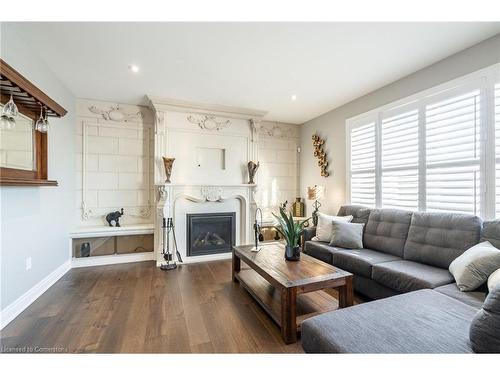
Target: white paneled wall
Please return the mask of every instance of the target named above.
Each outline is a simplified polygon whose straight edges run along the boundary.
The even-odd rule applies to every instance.
[[[282,202],[288,201],[290,208],[296,197],[300,196],[298,189],[298,154],[297,150],[299,143],[299,127],[296,125],[263,121],[261,125],[259,133],[259,155],[260,167],[257,173],[258,190],[256,196],[257,204],[263,209],[265,218],[271,218],[271,212],[276,210]]]
[[[78,98],[77,107],[76,166],[77,193],[75,207],[78,226],[102,225],[106,223],[104,217],[106,213],[124,208],[125,214],[121,219],[122,224],[153,223],[153,173],[154,137],[152,112],[146,107],[127,105],[119,105],[112,103]]]

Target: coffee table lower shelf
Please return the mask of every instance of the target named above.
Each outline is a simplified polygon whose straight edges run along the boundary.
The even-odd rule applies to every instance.
[[[235,277],[245,289],[271,317],[281,328],[282,324],[281,319],[281,296],[280,291],[274,287],[255,271],[249,268],[245,269],[241,268],[240,272],[236,273]],[[338,300],[323,290],[311,292],[297,295],[297,313],[296,320],[297,332],[300,332],[302,322],[306,319],[338,308]]]

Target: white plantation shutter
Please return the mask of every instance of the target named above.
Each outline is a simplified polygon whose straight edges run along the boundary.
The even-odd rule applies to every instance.
[[[427,211],[450,211],[477,215],[485,219],[500,218],[500,63],[489,67],[402,100],[384,106],[346,121],[348,129],[348,193],[351,203],[386,208]]]
[[[350,131],[350,168],[351,176],[350,185],[351,203],[375,207],[376,186],[375,171],[375,149],[376,145],[375,138],[375,122],[371,122],[364,125],[352,128]]]
[[[494,86],[494,111],[495,133],[495,147],[496,173],[495,180],[496,196],[495,215],[497,218],[500,217],[500,82]]]
[[[416,109],[383,119],[381,123],[381,157],[382,189],[381,194],[383,207],[416,210],[418,207],[418,110]]]
[[[479,89],[431,104],[426,106],[425,117],[426,135],[425,139],[426,151],[426,207],[428,211],[453,211],[474,214],[479,214],[480,200],[480,96]]]

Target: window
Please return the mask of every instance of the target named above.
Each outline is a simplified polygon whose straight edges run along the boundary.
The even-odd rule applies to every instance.
[[[478,215],[484,218],[500,217],[500,64],[491,67],[441,86],[375,110],[347,121],[347,134],[349,154],[348,167],[348,195],[352,204],[361,204],[366,206],[428,211],[451,211]]]
[[[465,94],[452,97],[426,106],[425,112],[426,142],[426,210],[431,211],[452,211],[480,215],[480,209],[480,123],[480,94],[478,89]]]
[[[351,169],[352,173],[351,178],[351,200],[353,204],[357,204],[371,206],[375,206],[375,122],[371,122],[351,130]]]
[[[384,118],[381,123],[381,160],[382,206],[390,208],[397,208],[415,210],[418,208],[418,110],[414,109],[394,116]]]

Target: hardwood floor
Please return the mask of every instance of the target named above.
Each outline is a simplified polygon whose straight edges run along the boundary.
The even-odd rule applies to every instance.
[[[136,353],[265,353],[302,353],[300,342],[287,346],[282,341],[279,328],[240,285],[231,281],[231,260],[193,264],[180,266],[176,271],[165,272],[158,269],[153,262],[146,262],[73,269],[69,272],[19,316],[0,332],[0,347],[4,352],[16,347],[45,348],[61,352]]]

